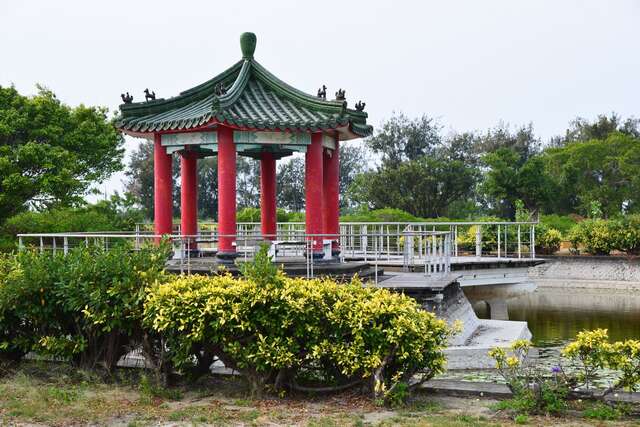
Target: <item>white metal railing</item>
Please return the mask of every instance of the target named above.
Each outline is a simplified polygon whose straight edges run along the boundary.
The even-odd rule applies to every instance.
[[[306,277],[315,277],[315,267],[320,260],[345,262],[345,254],[343,250],[337,260],[333,258],[332,250],[334,245],[364,237],[347,234],[330,234],[278,233],[272,236],[264,236],[247,230],[241,234],[232,235],[202,234],[190,236],[176,234],[169,236],[163,236],[147,233],[32,233],[17,234],[20,250],[30,247],[41,252],[50,251],[66,255],[71,249],[80,246],[99,245],[107,249],[123,242],[130,242],[134,250],[140,249],[143,245],[155,242],[162,238],[169,238],[173,247],[173,264],[179,268],[181,273],[191,273],[196,264],[196,259],[209,252],[216,252],[220,238],[231,238],[238,257],[247,261],[253,256],[260,245],[266,243],[270,245],[270,252],[275,262],[304,258],[306,265]],[[406,271],[423,263],[425,276],[433,276],[448,273],[451,269],[451,235],[447,232],[417,232],[410,230],[404,230],[400,239],[404,248],[402,257],[396,259]],[[382,233],[370,236],[372,249],[368,251],[369,261],[374,267],[374,276],[377,284],[380,261],[388,258],[383,254],[384,244],[390,237],[399,238],[396,234],[392,236]],[[416,257],[417,242],[424,242],[424,250],[420,258]]]
[[[345,256],[353,258],[359,257],[366,261],[373,260],[374,253],[381,258],[380,261],[392,261],[396,258],[404,256],[402,233],[408,231],[419,233],[441,231],[448,231],[452,234],[451,241],[452,257],[466,257],[535,258],[535,227],[538,222],[519,222],[497,221],[493,222],[463,221],[459,222],[344,222],[340,224],[340,246]],[[286,222],[277,224],[277,234],[292,239],[305,235],[305,222]],[[237,235],[260,235],[260,222],[242,222],[237,224]],[[217,224],[213,222],[200,222],[199,227],[199,234],[216,235]],[[422,236],[417,236],[417,257],[421,259],[426,249]],[[153,224],[136,224],[136,233],[152,233]],[[180,224],[174,224],[174,233],[180,234]],[[381,235],[385,238],[380,240]]]
[[[318,260],[313,257],[313,252],[322,252],[322,258],[331,258],[331,246],[337,243],[340,248],[340,261],[351,260],[361,260],[373,264],[376,274],[380,265],[395,265],[406,270],[424,268],[425,275],[431,276],[450,272],[452,263],[459,263],[469,259],[504,258],[535,258],[535,222],[443,222],[403,223],[340,223],[340,233],[336,235],[318,234],[313,235],[304,233],[304,223],[279,223],[274,236],[261,236],[259,223],[239,223],[236,235],[226,236],[219,235],[215,224],[201,225],[198,235],[188,236],[175,233],[170,236],[174,249],[174,262],[179,265],[180,271],[190,273],[194,263],[194,258],[215,252],[220,238],[225,237],[233,239],[238,256],[246,260],[251,258],[261,243],[268,242],[271,246],[271,253],[276,261],[299,257],[304,258],[307,268],[307,277],[312,277]],[[134,249],[138,249],[147,242],[153,242],[161,237],[148,230],[145,225],[137,225],[134,232],[43,233],[17,234],[20,249],[29,246],[41,251],[49,250],[66,254],[72,248],[80,245],[99,244],[107,248],[124,240],[130,240]]]

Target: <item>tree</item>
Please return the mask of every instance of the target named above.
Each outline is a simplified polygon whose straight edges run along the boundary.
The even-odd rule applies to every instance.
[[[564,211],[573,212],[577,211],[587,215],[592,204],[599,203],[604,216],[611,216],[626,212],[640,212],[640,138],[616,131],[604,139],[594,139],[587,141],[577,141],[560,148],[551,148],[545,152],[544,160],[547,167],[560,189],[558,194],[565,203],[562,207]]]
[[[249,207],[257,208],[260,204],[260,160],[244,157],[238,157],[236,166],[237,172],[237,201],[238,209]]]
[[[123,139],[107,116],[108,110],[103,107],[90,107],[82,105],[70,107],[58,100],[53,92],[38,85],[38,94],[30,97],[20,95],[14,87],[0,87],[0,222],[13,215],[28,208],[43,209],[55,206],[59,207],[83,204],[83,196],[90,190],[92,183],[102,181],[122,167],[123,149]]]
[[[532,124],[522,126],[511,131],[509,125],[501,123],[497,127],[490,129],[484,134],[478,136],[474,147],[476,152],[480,154],[484,172],[482,183],[479,188],[484,198],[484,204],[498,215],[508,218],[514,218],[516,211],[516,201],[523,200],[526,209],[536,211],[549,201],[551,194],[553,182],[545,171],[544,164],[540,158],[541,146],[540,140],[536,137]]]
[[[450,214],[449,207],[453,202],[468,197],[473,189],[476,178],[476,171],[458,160],[448,161],[438,156],[423,156],[415,160],[403,162],[397,167],[382,167],[375,171],[363,173],[357,177],[351,189],[354,199],[373,209],[394,208],[401,209],[415,216],[424,218],[445,216]]]
[[[640,120],[633,118],[629,118],[623,121],[615,112],[609,116],[603,115],[598,115],[597,119],[592,122],[582,117],[578,117],[570,122],[569,128],[565,131],[565,135],[561,137],[556,137],[552,139],[551,146],[563,146],[569,143],[578,142],[582,142],[596,139],[603,140],[613,133],[617,132],[640,139]]]
[[[424,116],[411,120],[401,114],[385,122],[377,134],[368,140],[367,144],[382,158],[382,163],[376,170],[364,173],[358,176],[349,191],[354,200],[370,208],[376,209],[389,208],[399,208],[419,217],[436,217],[450,214],[449,207],[454,203],[471,199],[479,176],[477,165],[477,157],[470,148],[473,139],[470,134],[456,135],[445,139],[439,134],[440,126],[432,119]]]
[[[501,123],[494,128],[490,129],[484,134],[476,136],[474,145],[474,149],[478,154],[482,155],[495,152],[503,148],[509,149],[517,154],[516,158],[520,167],[531,157],[539,153],[541,149],[540,139],[536,137],[531,123],[525,126],[521,126],[512,133],[509,124]]]
[[[366,171],[368,162],[368,149],[356,143],[351,143],[347,142],[340,145],[339,152],[340,157],[339,161],[340,167],[339,190],[340,194],[340,208],[343,212],[354,207],[355,203],[350,196],[349,188],[353,183],[358,175]]]
[[[305,167],[304,158],[300,157],[295,157],[279,162],[277,174],[277,200],[278,206],[287,210],[295,212],[303,211],[305,207],[305,192],[304,183]]]
[[[499,214],[505,217],[514,218],[516,210],[516,202],[521,199],[526,209],[535,211],[539,209],[550,200],[552,194],[553,182],[545,170],[544,162],[540,156],[529,157],[524,163],[521,156],[515,149],[506,148],[500,148],[484,156],[483,161],[488,168],[485,174],[484,181],[481,187],[485,195],[490,198],[495,209]]]
[[[131,156],[126,173],[128,178],[127,185],[127,192],[143,209],[147,218],[153,218],[154,212],[153,207],[154,194],[153,141],[143,139]],[[217,175],[217,157],[207,157],[199,159],[197,168],[198,178],[198,217],[203,218],[217,219],[218,192]],[[257,207],[259,203],[259,161],[238,156],[237,165],[237,199],[239,208],[248,207]],[[173,200],[173,215],[179,218],[180,214],[180,155],[172,155]]]
[[[440,126],[434,119],[424,115],[415,119],[410,119],[400,112],[383,123],[381,130],[367,140],[367,144],[372,150],[380,155],[384,165],[391,166],[398,166],[402,161],[414,160],[431,153],[433,149],[441,143]]]

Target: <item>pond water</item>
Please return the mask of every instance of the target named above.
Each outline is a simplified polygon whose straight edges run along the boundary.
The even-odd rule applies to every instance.
[[[572,340],[579,331],[600,328],[608,329],[610,339],[614,341],[628,339],[640,339],[640,292],[576,288],[538,288],[535,292],[508,301],[509,320],[527,321],[533,336],[532,340],[537,349],[534,353],[535,363],[544,371],[548,371],[559,362],[570,372],[576,368],[568,361],[561,358],[560,352],[566,343]],[[449,371],[440,377],[444,378],[474,381],[487,381],[504,382],[495,370],[470,370],[466,371]],[[602,375],[595,383],[601,387],[610,386],[618,376],[617,371],[601,370]],[[479,318],[488,318],[488,311],[484,303],[473,305]]]
[[[597,289],[571,288],[538,288],[535,292],[508,301],[509,320],[527,321],[533,336],[532,340],[537,347],[555,347],[561,345],[574,338],[577,333],[583,330],[602,328],[608,329],[611,340],[640,339],[640,291],[621,291]],[[480,318],[487,318],[486,304],[479,304],[473,307]]]

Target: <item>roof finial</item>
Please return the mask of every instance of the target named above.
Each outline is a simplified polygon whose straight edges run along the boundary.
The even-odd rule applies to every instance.
[[[252,59],[255,51],[257,39],[255,34],[251,32],[243,32],[240,37],[240,41],[242,54],[244,59]]]

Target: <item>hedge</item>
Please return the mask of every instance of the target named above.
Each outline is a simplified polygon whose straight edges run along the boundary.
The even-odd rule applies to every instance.
[[[256,262],[243,268],[244,277],[236,278],[226,275],[210,277],[188,276],[155,287],[150,293],[145,306],[145,323],[163,336],[175,366],[185,372],[204,373],[216,357],[244,376],[249,384],[253,396],[260,396],[267,387],[278,390],[285,388],[309,391],[335,390],[360,384],[378,396],[388,396],[401,383],[403,389],[419,371],[425,380],[442,371],[445,364],[443,351],[450,333],[444,321],[425,311],[411,298],[385,290],[365,286],[356,278],[346,285],[327,279],[307,280],[287,277],[273,266],[263,248],[256,258]]]

